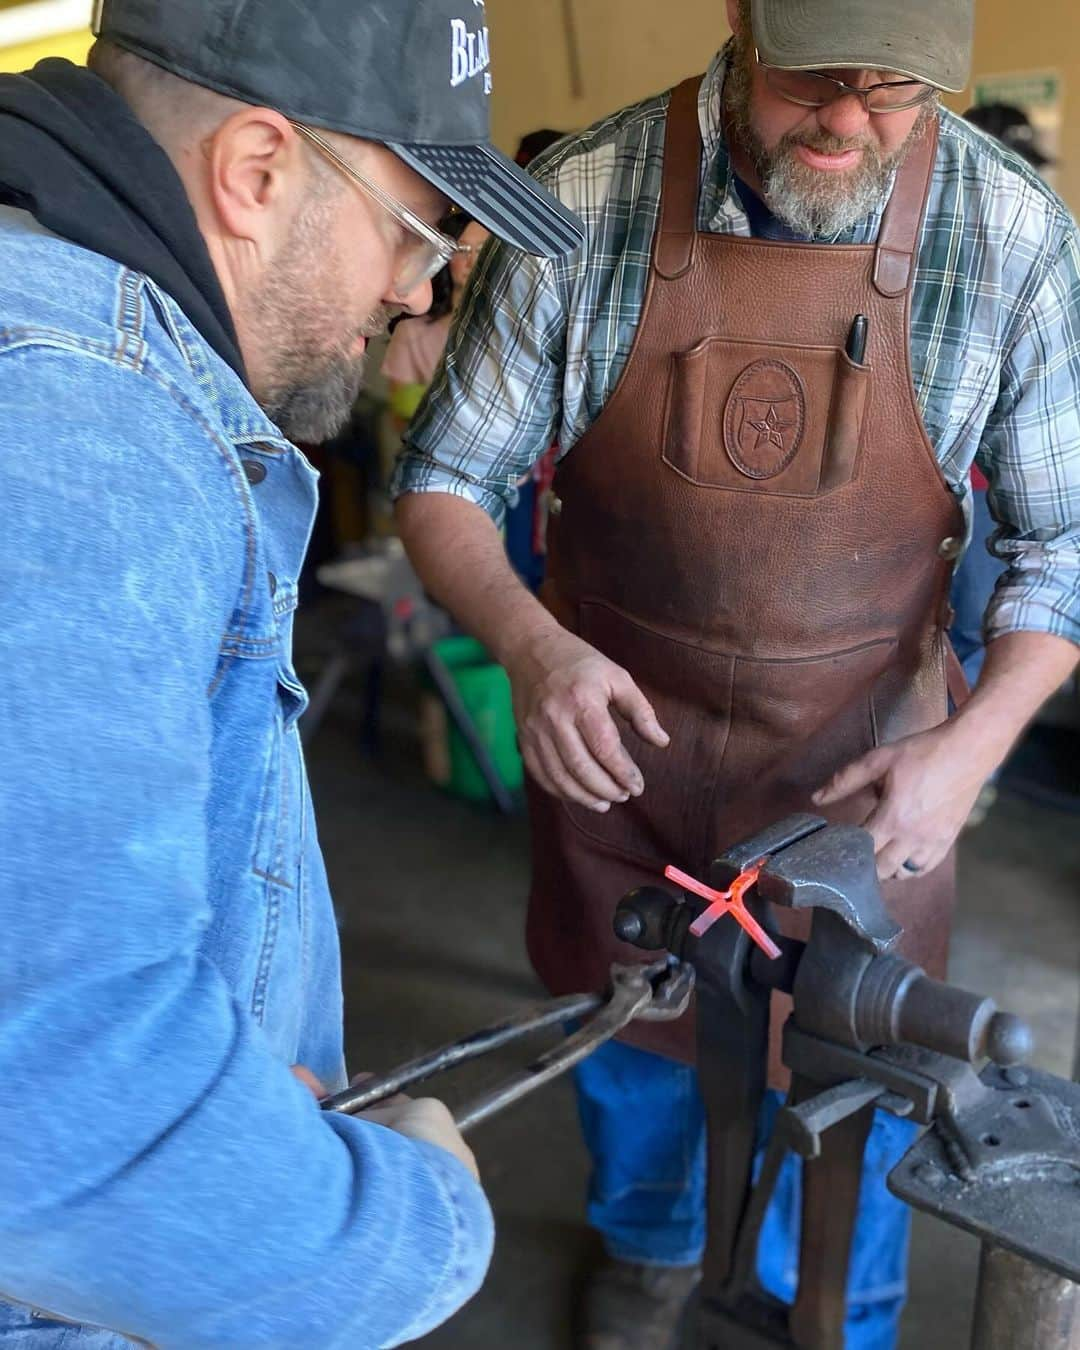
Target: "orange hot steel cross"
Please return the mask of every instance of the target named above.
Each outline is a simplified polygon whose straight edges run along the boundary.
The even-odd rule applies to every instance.
[[[726,891],[717,891],[673,866],[665,867],[664,876],[683,889],[710,902],[708,908],[690,925],[690,932],[697,937],[702,936],[720,918],[729,913],[757,945],[773,960],[781,955],[780,949],[747,910],[743,898],[745,894],[757,881],[760,873],[768,861],[767,855],[739,874]]]

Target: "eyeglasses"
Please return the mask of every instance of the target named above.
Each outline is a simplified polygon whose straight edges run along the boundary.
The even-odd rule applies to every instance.
[[[305,125],[290,119],[292,128],[351,181],[375,201],[408,232],[397,250],[397,266],[391,283],[396,298],[403,300],[422,284],[431,280],[456,253],[470,252],[468,246],[463,246],[431,225],[340,156],[320,134]]]
[[[805,71],[781,69],[761,61],[758,56],[758,63],[765,72],[766,82],[773,91],[788,101],[801,106],[815,108],[824,107],[838,98],[853,95],[861,99],[868,113],[880,115],[913,108],[930,100],[936,91],[933,86],[913,80],[901,80],[878,83],[862,88],[854,86],[819,71]]]

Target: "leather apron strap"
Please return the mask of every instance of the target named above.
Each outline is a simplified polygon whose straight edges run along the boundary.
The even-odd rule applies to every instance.
[[[927,125],[923,133],[912,146],[896,175],[894,187],[883,217],[878,237],[873,277],[874,286],[882,295],[891,298],[899,296],[908,291],[913,281],[915,256],[931,182],[938,138],[938,120],[936,115]]]
[[[672,92],[667,118],[662,191],[653,262],[654,271],[667,281],[684,275],[692,265],[697,231],[697,211],[700,188],[702,143],[699,123],[698,98],[703,76],[695,76],[681,83]]]
[[[674,279],[685,274],[693,264],[701,174],[701,139],[698,101],[703,77],[695,76],[680,83],[671,93],[666,130],[663,185],[654,256],[654,270],[664,279]],[[914,261],[931,182],[938,135],[938,118],[931,119],[900,167],[880,226],[872,280],[879,293],[891,299],[908,291],[914,278]],[[732,151],[733,165],[740,156]]]

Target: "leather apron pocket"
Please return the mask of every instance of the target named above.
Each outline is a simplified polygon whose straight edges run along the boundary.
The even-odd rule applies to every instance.
[[[670,468],[697,486],[799,497],[821,496],[849,483],[856,473],[869,394],[870,366],[854,364],[840,348],[743,341],[711,337],[671,358],[666,399],[663,460]]]
[[[739,657],[735,665],[731,697],[731,718],[736,731],[729,740],[722,779],[714,796],[712,834],[705,847],[718,853],[752,832],[795,811],[815,810],[809,798],[839,769],[862,756],[879,744],[875,696],[881,682],[889,680],[897,658],[897,643],[892,637],[881,637],[832,651],[789,659]],[[877,800],[869,790],[843,803],[834,817],[860,824]]]

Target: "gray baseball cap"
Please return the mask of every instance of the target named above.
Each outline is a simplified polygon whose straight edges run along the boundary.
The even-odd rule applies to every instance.
[[[753,34],[761,62],[786,69],[822,69],[847,68],[881,70],[900,74],[950,92],[965,89],[970,75],[973,43],[974,0],[751,0]]]
[[[94,33],[191,81],[252,104],[271,107],[297,121],[382,143],[461,207],[510,244],[540,256],[557,256],[574,250],[585,234],[578,218],[490,143],[490,48],[483,0],[97,0],[93,23]]]

